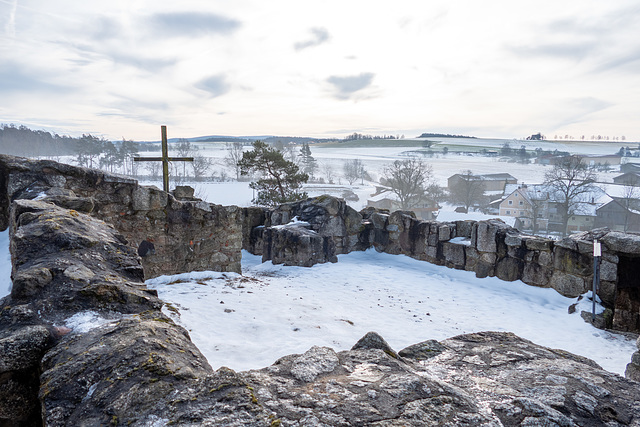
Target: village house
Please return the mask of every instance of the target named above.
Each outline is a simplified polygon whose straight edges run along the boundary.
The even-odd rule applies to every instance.
[[[380,209],[386,209],[392,212],[402,209],[398,196],[390,189],[386,187],[377,186],[376,191],[367,201],[367,207],[372,207]],[[427,220],[434,220],[436,217],[440,206],[433,201],[428,200],[415,205],[409,210],[413,211],[418,219]]]
[[[505,188],[505,196],[499,203],[499,214],[503,216],[510,216],[518,218],[516,228],[523,230],[535,232],[562,232],[563,218],[559,204],[560,200],[551,188],[543,184],[529,185],[522,184],[516,186],[510,185]],[[610,213],[611,207],[598,211],[614,200],[606,191],[616,194],[621,192],[621,186],[609,185],[603,185],[603,188],[597,187],[591,192],[583,194],[568,218],[565,232],[572,233],[590,230],[599,226],[607,226],[613,229],[620,230],[624,225],[624,217],[628,222],[629,215],[622,216],[618,213],[614,215]],[[599,216],[603,216],[609,212],[609,217],[597,219]]]
[[[603,227],[607,227],[612,230],[616,231],[631,232],[640,232],[640,210],[625,206],[624,200],[618,199],[614,199],[598,208],[595,225],[596,228]]]
[[[531,230],[536,232],[539,230],[546,230],[548,227],[549,197],[546,186],[540,185],[523,185],[507,185],[505,188],[505,196],[499,204],[499,215],[504,216],[517,218],[516,227],[521,230]]]
[[[482,181],[484,185],[484,190],[488,192],[498,191],[503,192],[507,184],[517,184],[517,179],[508,173],[498,173],[494,174],[483,174],[473,175],[455,174],[449,177],[447,181],[447,185],[449,189],[453,188],[462,181],[470,179],[473,180]]]
[[[618,154],[612,154],[610,155],[576,155],[582,159],[582,163],[588,166],[607,165],[621,165],[622,156]]]
[[[622,157],[618,154],[614,154],[610,155],[574,155],[580,158],[582,163],[588,166],[613,165],[620,165]],[[541,156],[535,159],[534,163],[545,165],[550,165],[552,166],[562,161],[566,158],[566,155],[549,154]]]
[[[634,172],[640,172],[640,163],[630,162],[626,162],[628,163],[622,163],[620,167],[620,171],[621,173]]]
[[[635,170],[631,172],[627,172],[613,178],[614,183],[619,184],[625,185],[640,186],[640,171],[636,172]]]

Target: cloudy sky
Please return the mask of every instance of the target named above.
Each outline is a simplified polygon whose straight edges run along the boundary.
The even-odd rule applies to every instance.
[[[423,132],[441,132],[491,137],[522,137],[539,131],[546,135],[626,136],[627,140],[640,141],[640,2],[636,0],[536,0],[429,0],[401,0],[394,2],[371,0],[308,1],[296,0],[187,0],[170,2],[161,0],[0,0],[0,123],[13,123],[70,135],[89,133],[115,139],[158,140],[160,123],[168,125],[170,138],[209,135],[269,135],[344,136],[353,132],[415,136]]]

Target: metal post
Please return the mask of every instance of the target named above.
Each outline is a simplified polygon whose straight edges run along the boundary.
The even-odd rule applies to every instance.
[[[600,274],[601,244],[595,239],[593,245],[593,277],[592,300],[592,322],[595,322],[596,300],[597,291],[599,286]]]

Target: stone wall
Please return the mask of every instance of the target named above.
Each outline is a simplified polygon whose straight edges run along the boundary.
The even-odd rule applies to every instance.
[[[240,272],[243,220],[245,216],[240,208],[233,206],[225,207],[197,200],[178,200],[172,195],[153,187],[139,186],[134,179],[97,170],[75,167],[50,161],[37,161],[0,155],[0,226],[3,231],[8,226],[8,212],[11,202],[20,199],[37,199],[88,214],[112,224],[141,255],[146,277],[200,270],[208,270]]]
[[[442,222],[417,220],[412,212],[391,212],[369,208],[358,213],[339,200],[326,196],[322,197],[285,205],[262,214],[263,223],[255,219],[253,229],[246,232],[250,237],[251,245],[244,247],[251,252],[263,255],[263,261],[293,265],[308,265],[335,260],[334,255],[372,247],[379,251],[394,254],[402,254],[435,264],[474,272],[478,278],[494,276],[506,281],[520,280],[529,285],[553,288],[566,297],[577,297],[591,289],[593,280],[593,241],[597,238],[602,244],[601,279],[598,294],[606,306],[613,310],[613,315],[606,319],[608,326],[621,331],[640,331],[640,282],[635,278],[640,277],[640,266],[635,270],[636,260],[640,260],[640,236],[601,229],[572,235],[560,241],[525,235],[499,220]],[[322,247],[328,248],[325,254],[319,252]],[[621,262],[625,268],[617,268]]]
[[[223,367],[215,371],[191,341],[188,332],[162,313],[163,302],[142,283],[142,266],[135,250],[125,244],[118,230],[92,216],[37,200],[16,200],[12,205],[10,226],[14,284],[11,295],[0,300],[0,426],[155,426],[178,425],[201,426],[304,426],[393,425],[414,426],[467,425],[636,425],[640,419],[638,383],[601,369],[594,361],[565,352],[542,347],[509,333],[484,332],[458,336],[442,341],[427,340],[396,352],[378,334],[368,333],[348,351],[336,351],[327,347],[313,347],[306,352],[282,357],[270,367],[239,373]],[[211,325],[212,336],[223,325]]]

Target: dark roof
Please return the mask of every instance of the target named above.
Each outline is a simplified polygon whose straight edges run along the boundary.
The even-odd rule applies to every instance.
[[[503,179],[512,179],[517,181],[517,179],[511,175],[507,173],[498,173],[494,174],[487,174],[479,175],[487,179],[492,179],[496,180]]]

